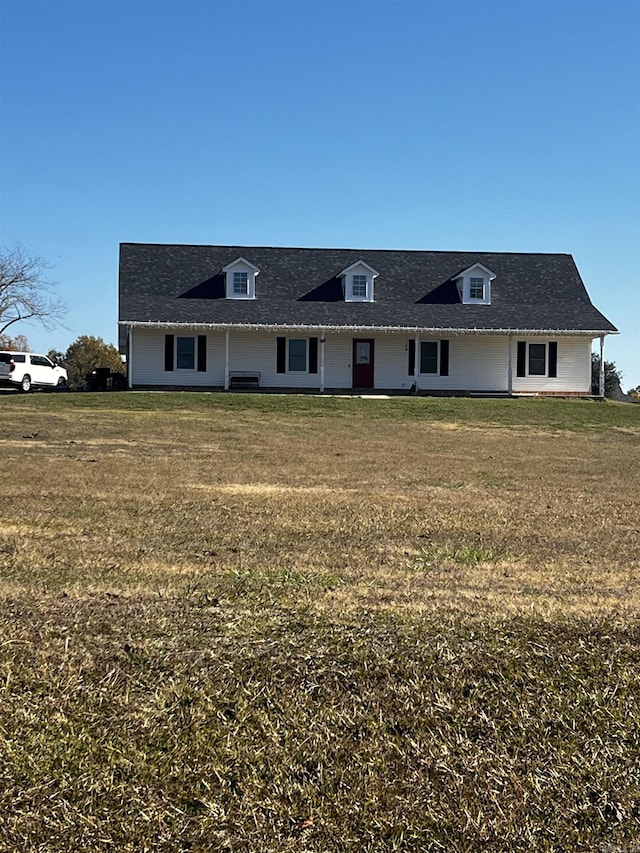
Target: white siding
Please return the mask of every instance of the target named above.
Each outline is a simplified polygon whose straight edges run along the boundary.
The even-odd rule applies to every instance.
[[[207,333],[207,369],[204,373],[196,370],[178,370],[164,371],[165,333],[159,330],[134,329],[132,348],[132,383],[134,387],[138,385],[173,386],[177,385],[194,386],[224,386],[225,342],[224,333],[214,332]],[[198,332],[180,330],[180,335],[197,337]]]
[[[570,391],[588,394],[591,388],[591,339],[574,337],[568,338],[526,338],[514,336],[513,343],[513,392],[520,393],[545,391],[548,392],[559,392]],[[517,340],[535,343],[548,342],[552,340],[557,340],[557,378],[550,378],[543,376],[516,377]]]
[[[379,336],[375,339],[374,362],[374,377],[375,387],[379,389],[409,390],[414,382],[414,377],[408,375],[408,336],[390,335]]]
[[[352,335],[327,334],[325,346],[325,387],[330,388],[349,389],[352,385],[352,370],[351,366],[352,354]]]
[[[452,336],[448,338],[449,342],[449,375],[418,374],[418,390],[423,391],[437,390],[480,391],[508,391],[508,338],[499,336]],[[434,340],[437,338],[425,337],[420,340]],[[419,351],[416,351],[416,358],[419,366]]]
[[[418,391],[508,391],[508,336],[473,335],[453,336],[449,339],[449,375],[418,374]],[[351,333],[327,333],[324,347],[325,369],[324,388],[350,389],[352,385],[352,350],[354,337],[374,337],[374,389],[408,391],[415,379],[408,374],[408,348],[412,335],[403,334],[355,335]],[[207,332],[207,372],[192,370],[164,371],[165,330],[133,329],[132,366],[132,385],[224,387],[225,332]],[[260,371],[262,388],[291,388],[320,389],[322,344],[318,348],[318,374],[296,372],[280,374],[276,373],[276,333],[232,331],[229,337],[229,370]],[[517,341],[525,339],[514,336],[512,343],[513,392],[520,393],[545,391],[590,393],[591,341],[587,338],[558,338],[557,378],[537,377],[518,378],[516,374],[517,360]],[[549,338],[540,337],[526,339],[532,342],[549,342]],[[180,329],[180,335],[199,334]],[[437,340],[437,337],[423,336],[420,340]],[[288,337],[306,337],[301,332]],[[419,347],[415,356],[419,367]]]
[[[230,370],[260,371],[261,375],[260,382],[261,387],[282,388],[289,387],[320,390],[320,367],[319,363],[320,355],[318,346],[318,373],[312,374],[301,372],[294,372],[281,374],[277,373],[277,334],[273,333],[251,332],[238,332],[230,331]],[[289,334],[289,338],[319,337],[319,335],[313,335],[309,336],[302,333]]]

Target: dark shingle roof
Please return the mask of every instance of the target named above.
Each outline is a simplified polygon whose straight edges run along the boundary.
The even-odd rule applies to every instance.
[[[527,330],[615,332],[615,327],[592,305],[571,255],[474,252],[459,252],[170,245],[122,243],[120,249],[120,321],[124,323],[245,324],[260,326],[302,326],[397,327],[410,329]],[[376,268],[375,303],[345,303],[338,274],[359,259]],[[454,277],[478,261],[495,273],[489,306],[461,304]],[[241,256],[259,268],[255,300],[225,300],[225,279],[221,269]]]

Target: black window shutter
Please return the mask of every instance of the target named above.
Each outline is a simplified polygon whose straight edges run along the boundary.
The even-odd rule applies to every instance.
[[[415,339],[411,338],[408,343],[408,375],[413,376],[415,373]]]
[[[206,335],[198,335],[197,344],[197,372],[206,372],[207,339]]]
[[[174,367],[174,335],[167,334],[165,337],[165,363],[164,367],[165,371],[173,371]]]
[[[449,376],[449,340],[440,340],[440,376]]]
[[[286,337],[277,337],[277,368],[276,366],[277,373],[286,373]]]
[[[318,374],[318,337],[311,337],[308,342],[309,348],[309,374]]]
[[[551,378],[557,378],[557,352],[558,346],[557,342],[549,342],[548,363],[548,376]]]
[[[518,341],[517,344],[517,377],[524,377],[526,374],[526,341]]]

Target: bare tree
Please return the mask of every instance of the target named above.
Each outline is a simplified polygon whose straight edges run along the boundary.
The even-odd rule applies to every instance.
[[[14,339],[6,333],[0,333],[0,349],[21,352],[31,352],[27,337],[22,334],[18,334]]]
[[[53,283],[46,278],[46,272],[48,265],[41,257],[29,255],[22,246],[17,245],[12,248],[6,248],[0,251],[0,334],[4,333],[8,328],[21,321],[37,320],[47,329],[53,328],[60,320],[66,309],[55,293]]]

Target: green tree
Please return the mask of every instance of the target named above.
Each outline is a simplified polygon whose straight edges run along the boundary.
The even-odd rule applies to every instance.
[[[114,345],[105,343],[102,338],[84,335],[80,337],[68,347],[62,364],[67,368],[69,385],[76,388],[81,386],[85,383],[87,375],[97,368],[108,368],[114,373],[125,374],[125,369],[118,351]]]
[[[54,292],[54,286],[45,275],[48,265],[41,257],[29,255],[21,246],[17,245],[12,248],[0,249],[0,334],[5,334],[7,330],[15,324],[22,321],[36,320],[49,330],[58,323],[64,311],[64,306]]]
[[[52,349],[47,352],[47,355],[53,362],[64,366],[65,358],[65,353],[62,352],[55,349]]]
[[[604,364],[605,386],[604,393],[607,398],[622,396],[621,384],[622,378],[622,374],[618,369],[615,362],[605,361]],[[592,394],[599,394],[600,357],[597,353],[592,353]]]

